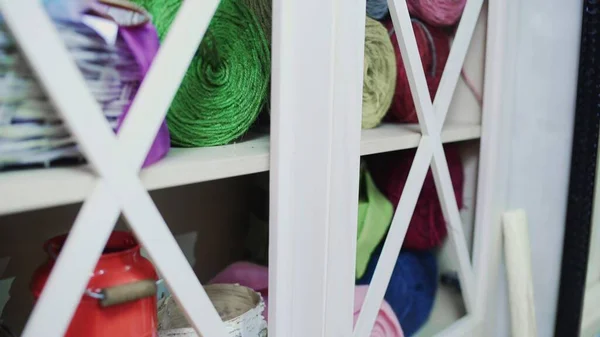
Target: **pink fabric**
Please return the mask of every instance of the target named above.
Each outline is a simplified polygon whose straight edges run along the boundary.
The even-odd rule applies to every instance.
[[[211,284],[220,283],[236,283],[255,290],[263,296],[265,303],[265,310],[262,314],[268,322],[268,268],[248,262],[237,262],[229,266],[210,281]],[[370,336],[375,337],[404,337],[403,333],[399,323],[392,309],[384,299],[378,314],[372,331]],[[363,286],[356,286],[355,290],[354,311],[354,324],[357,321],[369,287],[365,285]]]
[[[372,331],[370,336],[375,337],[403,337],[404,335],[399,322],[393,310],[387,302],[384,299],[380,308]],[[355,287],[354,304],[354,324],[357,321],[369,287],[370,286],[364,285]]]

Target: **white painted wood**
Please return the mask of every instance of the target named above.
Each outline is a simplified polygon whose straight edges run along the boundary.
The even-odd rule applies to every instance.
[[[448,231],[450,259],[456,263],[458,276],[466,308],[469,313],[473,312],[474,298],[474,275],[462,223],[448,167],[443,148],[441,143],[432,144],[433,150],[432,167],[432,171],[435,182],[437,193]]]
[[[23,337],[32,336],[63,336],[66,331],[86,287],[89,281],[89,275],[92,275],[97,261],[103,250],[113,224],[117,221],[119,213],[108,213],[103,217],[92,216],[97,213],[97,205],[112,196],[106,184],[98,184],[94,193],[83,206],[68,237],[63,246],[60,254],[46,282],[45,287],[31,313],[27,324],[22,334]],[[76,224],[85,222],[85,226]]]
[[[270,199],[269,298],[269,334],[284,337],[324,337],[327,313],[326,303],[329,229],[332,213],[329,207],[331,193],[332,146],[338,142],[341,135],[334,132],[333,123],[337,116],[333,111],[335,86],[334,78],[336,1],[326,0],[284,1],[278,0],[273,2],[273,22],[271,120],[272,143],[271,148]]]
[[[537,331],[535,317],[535,309],[533,299],[533,291],[531,265],[531,254],[529,238],[529,230],[525,211],[521,209],[504,213],[503,217],[504,251],[506,262],[509,287],[509,296],[511,312],[512,336],[537,337]]]
[[[444,215],[448,223],[451,243],[453,247],[453,259],[458,267],[458,273],[467,310],[472,313],[474,305],[474,276],[457,205],[439,133],[447,112],[442,113],[440,120],[436,121],[434,109],[429,94],[412,26],[405,1],[389,0],[390,13],[394,26],[399,33],[396,35],[405,66],[408,79],[423,136],[413,166],[417,163],[417,156],[425,151],[422,146],[426,147],[430,157],[422,161],[431,165]],[[390,232],[400,216],[407,222],[400,225],[402,235],[388,235],[364,305],[355,330],[355,337],[367,336],[373,325],[376,315],[376,310],[381,302],[386,289],[411,216],[414,209],[413,203],[407,215],[401,205],[402,197],[392,221]],[[414,200],[418,197],[418,192],[407,188],[410,182],[410,173],[402,198],[408,193],[415,193]],[[468,43],[460,46],[466,54]],[[445,86],[454,85],[447,80]],[[477,22],[475,16],[473,25]]]
[[[581,327],[581,337],[596,337],[600,331],[600,281],[592,286],[587,288],[584,301],[583,313]]]
[[[364,32],[364,0],[354,0],[352,5],[313,0],[299,3],[274,1],[272,113],[271,206],[270,334],[278,336],[348,336],[350,331],[355,241],[356,203],[358,188],[358,153],[369,154],[418,147],[416,159],[392,225],[394,239],[387,242],[371,288],[355,331],[355,336],[368,336],[386,288],[427,169],[432,166],[459,269],[467,307],[485,301],[493,277],[478,275],[475,282],[441,143],[480,138],[481,126],[450,124],[442,128],[482,0],[469,0],[435,104],[430,101],[405,2],[391,0],[392,19],[402,33],[398,37],[409,72],[409,80],[416,102],[420,125],[387,125],[360,133],[360,90],[362,83],[362,39]],[[265,136],[225,147],[171,151],[165,160],[142,172],[141,181],[133,173],[143,159],[190,57],[190,41],[199,39],[214,8],[207,4],[195,29],[187,31],[188,24],[181,23],[168,48],[166,42],[137,99],[117,143],[106,129],[96,130],[86,137],[83,133],[85,122],[73,116],[74,131],[82,138],[85,152],[106,181],[97,183],[95,175],[86,168],[35,170],[0,174],[0,189],[24,186],[20,200],[0,200],[0,214],[81,201],[91,193],[76,223],[64,254],[73,258],[60,260],[82,264],[76,269],[89,271],[105,240],[122,204],[133,228],[143,232],[139,236],[161,268],[174,276],[176,267],[186,269],[166,227],[145,191],[268,170],[269,138]],[[496,214],[488,210],[497,208],[500,193],[489,189],[505,182],[500,179],[492,183],[499,155],[490,151],[498,146],[497,137],[482,143],[484,193],[476,204],[486,211],[478,220],[492,223],[483,225],[478,237],[475,261],[486,261],[496,253],[485,245],[498,237],[490,227],[495,226]],[[499,58],[488,49],[488,70],[494,68],[496,77],[486,80],[486,113],[498,111],[500,94],[497,89],[502,69],[495,61]],[[471,309],[471,313],[438,335],[443,336],[469,336],[485,314]],[[64,312],[72,309],[85,284],[84,272],[68,279],[69,286],[78,285],[78,291],[67,291],[70,295],[57,310]],[[174,289],[179,296],[195,293],[195,276],[185,271]],[[92,107],[84,92],[77,100],[56,102],[67,111],[76,103]],[[500,131],[506,126],[493,124],[500,116],[484,119],[484,128]],[[178,60],[174,71],[159,65],[159,60],[165,64]],[[207,311],[198,304],[195,322]],[[187,17],[199,17],[192,3]],[[488,36],[502,37],[497,26]],[[205,334],[219,333],[215,323]],[[55,91],[55,99],[66,91],[65,86]],[[39,336],[40,330],[30,330],[26,336]],[[106,142],[100,146],[91,142],[91,137]],[[50,331],[59,331],[63,316]],[[95,224],[94,231],[87,231],[84,225]],[[141,223],[157,232],[145,232]],[[52,289],[67,289],[55,282]],[[107,160],[117,163],[114,168],[106,165]],[[484,299],[475,302],[475,292]],[[58,303],[56,298],[40,302]],[[495,53],[500,45],[494,40]],[[152,110],[150,118],[142,115]]]
[[[476,290],[474,314],[478,323],[475,335],[488,334],[493,325],[489,324],[495,312],[494,308],[495,298],[494,293],[500,261],[501,242],[501,215],[505,208],[507,191],[509,150],[508,143],[510,136],[510,114],[504,112],[510,109],[510,103],[502,99],[506,81],[505,74],[512,74],[505,69],[506,20],[505,2],[496,0],[488,0],[488,24],[487,31],[486,60],[495,60],[486,62],[483,97],[482,136],[480,144],[480,151],[474,238],[473,253],[473,264],[476,277]]]
[[[88,159],[104,178],[97,189],[97,195],[92,195],[90,204],[85,206],[74,227],[74,233],[82,233],[81,227],[92,224],[95,215],[98,224],[98,239],[80,241],[83,235],[69,237],[48,281],[46,290],[42,294],[23,335],[28,336],[61,336],[66,329],[96,261],[118,215],[119,203],[134,232],[153,260],[194,327],[205,335],[225,336],[225,331],[219,317],[198,281],[156,207],[132,170],[127,170],[126,164],[134,165],[131,160],[125,162],[122,158],[129,154],[118,151],[116,138],[106,123],[98,105],[87,89],[84,80],[62,44],[55,29],[40,5],[35,1],[3,2],[3,13],[13,33],[21,42],[21,47],[53,102],[57,106]],[[37,25],[28,25],[25,20],[27,16]],[[72,249],[76,241],[81,242],[78,250]],[[62,302],[62,310],[56,310],[56,303]],[[163,117],[157,118],[159,122],[164,118],[164,111],[158,111]],[[81,115],[80,110],[88,111],[90,115]],[[144,146],[144,141],[151,142],[151,138],[139,142]],[[189,10],[195,9],[192,1]],[[136,156],[143,160],[145,154]],[[82,260],[82,254],[90,259]],[[80,267],[73,270],[73,264]]]
[[[265,135],[253,135],[247,140],[228,145],[204,148],[172,148],[163,160],[141,171],[140,177],[144,186],[149,190],[172,187],[267,171],[269,170],[269,137]],[[0,173],[0,190],[11,190],[11,195],[0,194],[0,215],[8,214],[68,204],[82,201],[90,194],[96,182],[96,176],[88,166],[11,171]],[[384,124],[374,129],[362,130],[361,155],[365,155],[412,148],[416,147],[420,140],[419,126],[415,124]],[[441,135],[443,143],[479,139],[481,132],[480,125],[447,124]]]
[[[48,280],[45,287],[54,291],[44,291],[32,313],[30,323],[25,329],[22,336],[62,336],[66,330],[96,262],[101,253],[103,244],[91,244],[85,240],[87,235],[97,242],[107,239],[110,229],[103,219],[90,219],[88,225],[94,227],[87,231],[82,230],[76,226],[71,237],[76,239],[66,243],[58,262]],[[47,44],[61,46],[62,44],[51,22],[39,4],[33,1],[25,2],[2,2],[2,12],[9,26],[16,38],[22,41],[21,47],[31,59],[46,57],[50,60],[62,58],[66,59],[65,55],[52,55],[52,48],[47,54],[45,50],[39,51],[34,48],[40,46],[44,48]],[[101,185],[99,189],[105,195],[110,196],[106,185]],[[37,25],[30,25],[18,26],[31,19]],[[93,208],[83,206],[83,211],[88,210],[87,214],[92,214]],[[59,85],[53,91],[64,91],[66,87]],[[36,40],[41,37],[45,37],[42,43],[36,45]],[[100,121],[101,125],[108,129],[105,121]],[[36,30],[45,35],[37,35]],[[78,105],[77,99],[71,102]],[[112,219],[117,219],[118,213]],[[50,72],[55,68],[49,67]],[[89,93],[84,90],[84,95]]]
[[[508,190],[501,201],[507,208],[526,208],[529,217],[538,335],[550,337],[554,334],[564,228],[567,200],[578,67],[580,34],[583,2],[554,0],[532,0],[528,1],[507,1],[501,2],[505,20],[503,29],[506,40],[504,48],[487,59],[500,61],[493,71],[503,72],[503,91],[495,102],[501,115],[508,118],[509,123],[504,129],[507,134],[500,141],[510,154],[496,164],[507,166],[508,180],[501,179],[504,169],[494,178],[503,180],[497,187]],[[485,327],[492,337],[510,337],[510,322],[505,278],[494,269],[489,273],[479,270],[477,275],[492,279],[493,286],[481,293],[488,296],[487,301],[492,305],[496,304],[494,313],[486,312],[486,316],[495,322]],[[488,264],[486,255],[482,253],[481,267]],[[489,36],[487,40],[488,46],[498,41]],[[488,135],[485,124],[482,131],[483,139]],[[498,12],[493,9],[490,1],[490,14]],[[490,27],[496,27],[495,23],[490,23]]]
[[[324,336],[331,337],[346,337],[352,335],[354,316],[354,307],[358,204],[359,196],[359,175],[361,144],[361,134],[365,23],[366,0],[337,1],[335,27],[335,49],[333,107],[330,183],[329,210],[330,208],[326,277],[326,302]]]
[[[594,203],[592,213],[591,233],[589,251],[586,281],[586,287],[591,288],[596,284],[600,284],[600,174],[597,173],[600,172],[600,149],[599,147],[597,155],[596,171],[594,191]]]
[[[591,233],[590,241],[585,290],[582,317],[580,331],[581,336],[586,337],[597,337],[600,332],[600,265],[600,246],[600,209],[600,156],[598,156],[597,161],[594,191],[594,203],[592,213]],[[600,145],[600,138],[598,142]],[[600,148],[598,153],[600,155]]]
[[[383,298],[388,285],[410,221],[428,169],[432,158],[432,150],[430,144],[429,136],[423,136],[418,147],[403,191],[396,210],[385,242],[366,297],[360,315],[356,324],[353,337],[369,337],[372,329]]]
[[[434,110],[441,121],[445,120],[451,102],[455,92],[456,87],[473,35],[474,30],[482,8],[483,0],[469,0],[467,2],[459,24],[457,28],[450,52],[440,81],[439,88],[435,96],[433,104]],[[441,129],[444,123],[442,122],[437,126]]]
[[[467,53],[464,59],[464,64],[455,88],[445,121],[445,125],[452,123],[468,123],[481,125],[482,109],[482,98],[484,90],[486,43],[488,9],[487,2],[484,0],[478,20],[474,29]],[[434,100],[434,108],[438,106],[441,95],[439,89]]]
[[[128,167],[140,168],[152,144],[149,140],[155,137],[170,105],[205,33],[216,9],[220,0],[196,0],[183,3],[171,25],[167,34],[132,103],[126,119],[124,120],[118,135],[118,140],[125,139],[122,143],[123,150],[127,155],[123,157],[131,162],[124,164]]]
[[[423,68],[407,6],[405,1],[399,0],[388,0],[390,15],[392,19],[394,27],[397,33],[396,35],[413,99],[421,130],[424,135],[428,135],[435,134],[439,129],[435,124],[433,108]],[[438,139],[432,139],[433,143]]]
[[[376,128],[362,130],[361,147],[361,155],[365,155],[414,148],[419,144],[421,135],[419,124],[383,124]],[[481,136],[481,129],[480,125],[468,124],[446,124],[441,134],[441,138],[444,143],[477,139]]]

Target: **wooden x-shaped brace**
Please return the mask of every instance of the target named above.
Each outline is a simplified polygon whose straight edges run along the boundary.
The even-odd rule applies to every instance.
[[[472,313],[474,302],[474,275],[452,184],[441,140],[441,132],[444,122],[482,5],[483,0],[470,0],[466,6],[446,65],[434,103],[432,104],[407,6],[405,0],[388,0],[391,15],[414,101],[422,134],[403,192],[400,199],[365,301],[354,331],[354,337],[369,336],[388,285],[422,186],[429,168],[431,166],[444,217],[449,224],[449,236],[452,247],[452,259],[458,263],[460,283],[467,310]]]
[[[165,222],[137,175],[189,63],[196,50],[217,6],[218,1],[185,0],[169,33],[136,97],[118,136],[114,135],[103,116],[101,109],[87,88],[84,79],[68,53],[51,21],[37,0],[1,1],[3,16],[54,105],[79,141],[79,145],[99,176],[98,183],[82,208],[24,331],[24,337],[63,336],[121,210],[138,239],[146,249],[195,328],[205,336],[226,337],[224,326]]]

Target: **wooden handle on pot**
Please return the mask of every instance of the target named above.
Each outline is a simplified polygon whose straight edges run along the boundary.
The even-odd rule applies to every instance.
[[[107,307],[121,304],[152,296],[156,296],[157,290],[156,280],[144,280],[117,286],[106,288],[101,291],[103,297],[100,301],[100,305],[103,307]]]

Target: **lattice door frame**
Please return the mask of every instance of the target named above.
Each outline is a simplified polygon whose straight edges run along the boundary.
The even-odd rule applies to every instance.
[[[270,334],[274,336],[351,336],[359,165],[365,0],[311,0],[297,1],[275,0],[273,6],[272,140],[271,147]],[[73,133],[98,176],[97,186],[83,205],[56,265],[24,331],[24,337],[62,336],[84,291],[87,281],[121,210],[138,238],[145,247],[195,328],[205,336],[224,337],[225,332],[219,318],[161,216],[140,181],[137,173],[191,59],[217,6],[218,0],[185,0],[131,108],[118,136],[113,135],[47,15],[36,0],[2,0],[0,9],[8,25],[53,102]],[[486,295],[494,286],[499,247],[499,213],[505,180],[501,166],[505,155],[502,140],[506,126],[501,114],[501,102],[505,22],[503,1],[489,0],[486,70],[473,264],[466,245],[440,137],[441,131],[483,1],[468,0],[435,101],[431,103],[406,4],[403,0],[389,0],[392,17],[405,63],[422,133],[416,156],[368,295],[354,333],[355,337],[367,336],[386,288],[427,170],[431,165],[445,218],[449,220],[454,259],[457,264],[468,314],[443,334],[470,337],[481,326],[487,304]],[[84,116],[78,112],[83,109],[90,111]]]
[[[218,1],[186,1],[179,12],[146,77],[139,90],[118,136],[114,135],[103,116],[101,109],[89,91],[82,76],[61,40],[56,29],[40,3],[36,0],[10,1],[1,2],[1,10],[8,26],[53,103],[69,127],[98,177],[96,186],[82,207],[27,324],[23,333],[23,337],[63,336],[88,282],[91,274],[121,211],[138,239],[145,248],[194,327],[205,336],[226,337],[226,332],[218,314],[211,303],[161,215],[138,177],[138,172],[187,68],[216,9]]]
[[[400,48],[421,128],[422,137],[399,202],[366,298],[353,337],[364,337],[369,336],[390,278],[428,169],[431,167],[444,216],[448,225],[451,259],[457,267],[463,298],[467,312],[466,316],[441,333],[460,336],[472,336],[481,327],[490,280],[487,278],[494,264],[493,256],[497,253],[499,214],[491,214],[493,204],[489,199],[495,173],[499,154],[489,154],[491,150],[498,146],[498,131],[501,126],[498,106],[499,92],[501,84],[499,71],[503,40],[503,9],[499,1],[489,1],[487,46],[482,139],[480,151],[481,160],[480,164],[473,263],[466,242],[440,135],[483,3],[483,0],[468,0],[457,30],[435,99],[431,101],[406,2],[401,0],[388,0],[391,16]]]

